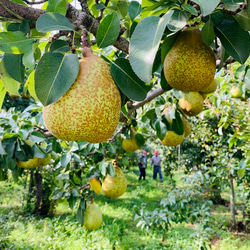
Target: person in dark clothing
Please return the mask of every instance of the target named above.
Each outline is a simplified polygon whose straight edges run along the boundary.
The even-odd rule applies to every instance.
[[[152,168],[152,164],[154,166],[153,171],[153,178],[155,181],[157,177],[157,173],[159,173],[159,177],[161,182],[163,182],[163,178],[161,168],[161,160],[162,162],[160,155],[159,157],[158,151],[154,151],[154,155],[151,160],[150,168]]]
[[[140,181],[142,177],[145,181],[146,174],[147,162],[147,152],[144,150],[140,156],[139,161],[140,165],[139,163],[139,171],[140,177],[139,175],[139,179]]]

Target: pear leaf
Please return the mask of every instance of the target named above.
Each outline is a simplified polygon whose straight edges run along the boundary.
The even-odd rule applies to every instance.
[[[246,8],[247,9],[244,9],[238,13],[234,16],[235,19],[239,24],[245,31],[249,31],[250,29],[250,4],[248,4]]]
[[[131,20],[131,21],[135,21],[133,20],[141,13],[142,9],[141,4],[136,1],[131,1],[129,5],[128,12],[129,12],[129,16]]]
[[[215,38],[214,25],[212,21],[211,16],[209,16],[209,19],[203,27],[201,31],[201,38],[203,42],[204,43],[208,46],[212,43]]]
[[[179,135],[182,135],[184,132],[184,125],[179,112],[176,109],[175,112],[175,117],[172,121],[172,128],[175,133]]]
[[[161,18],[157,16],[150,16],[143,19],[139,22],[134,31],[131,37],[130,44],[130,63],[134,71],[143,82],[150,83],[152,74],[152,69],[155,57],[164,31],[172,15],[173,11],[169,11],[163,16]]]
[[[20,95],[19,93],[20,83],[12,78],[8,73],[5,68],[4,63],[2,60],[0,63],[0,72],[2,83],[5,88],[10,95],[17,97],[21,96]]]
[[[158,119],[155,123],[155,127],[157,135],[157,137],[161,140],[163,140],[165,138],[167,130],[167,127],[165,123],[159,120]]]
[[[25,68],[22,62],[23,56],[23,54],[15,54],[5,53],[3,59],[4,65],[7,72],[12,78],[21,83],[23,83],[24,79],[25,72]]]
[[[62,14],[64,16],[66,15],[67,9],[67,4],[66,0],[49,0],[48,3],[46,10],[46,12],[56,12]]]
[[[207,1],[201,0],[193,0],[193,2],[194,2],[200,6],[201,12],[204,16],[207,16],[208,15],[215,10],[215,9],[220,2],[220,0],[211,0]]]
[[[130,64],[128,60],[123,58],[119,58],[114,62],[112,62],[111,69],[111,73],[116,83],[122,92],[128,97],[133,100],[140,101],[144,100],[150,87],[148,86],[142,81],[138,77],[134,72],[132,69]]]
[[[1,109],[5,96],[7,91],[6,90],[6,89],[3,84],[2,79],[0,79],[0,107]]]
[[[38,98],[44,106],[48,105],[56,101],[64,94],[65,94],[70,87],[73,83],[77,76],[79,69],[79,63],[77,55],[73,54],[66,54],[66,55],[59,53],[45,53],[39,62],[35,74],[35,92]]]
[[[250,49],[250,34],[246,31],[243,30],[238,23],[234,20],[223,20],[215,29],[215,33],[219,38],[222,44],[228,53],[236,60],[242,64],[244,64],[248,57],[249,57]]]
[[[26,52],[27,51],[32,50],[32,46],[34,39],[29,38],[25,37],[24,33],[20,31],[15,31],[17,32],[1,32],[0,35],[0,50],[7,53],[20,54],[22,54]]]
[[[101,48],[103,48],[113,44],[116,40],[119,34],[120,28],[120,22],[116,12],[111,13],[113,14],[108,15],[103,19],[98,28],[97,35],[97,45]]]
[[[185,11],[175,10],[174,11],[172,15],[168,24],[167,25],[168,29],[173,32],[176,32],[180,30],[187,24],[188,20],[188,15]]]
[[[37,19],[36,26],[37,31],[40,32],[44,33],[55,30],[70,30],[74,31],[74,27],[73,26],[70,22],[64,15],[57,13],[50,12],[44,14]]]

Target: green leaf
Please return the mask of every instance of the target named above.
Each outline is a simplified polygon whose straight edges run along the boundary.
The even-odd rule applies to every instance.
[[[115,11],[111,14],[106,16],[102,21],[99,26],[97,33],[97,45],[101,48],[103,48],[113,44],[116,40],[119,34],[120,28],[120,24],[119,19]]]
[[[66,52],[70,51],[70,47],[66,41],[62,40],[57,40],[51,44],[50,48],[50,52],[57,53]]]
[[[172,89],[172,86],[169,85],[166,79],[164,74],[164,70],[162,68],[161,75],[161,80],[160,84],[163,90],[168,91]]]
[[[157,51],[164,31],[169,21],[173,11],[168,11],[164,16],[160,18],[157,16],[150,16],[143,19],[141,21],[136,27],[132,35],[130,42],[130,63],[134,71],[139,77],[143,81],[150,84],[152,72],[152,68]]]
[[[158,119],[155,123],[155,127],[157,135],[157,137],[161,140],[163,140],[165,137],[167,131],[167,127],[166,124],[159,120]]]
[[[99,165],[99,170],[100,170],[102,175],[105,176],[106,176],[106,168],[107,164],[106,164],[105,160],[102,160]]]
[[[70,54],[64,55],[60,53],[45,53],[39,62],[35,74],[35,91],[38,98],[44,106],[48,105],[56,101],[63,95],[64,95],[73,83],[77,76],[79,69],[79,62],[78,58],[76,54]]]
[[[73,176],[73,180],[75,184],[80,185],[81,184],[81,180],[75,173]]]
[[[112,162],[108,162],[107,167],[107,172],[110,176],[115,177],[115,170],[114,166]]]
[[[239,24],[245,31],[249,31],[250,29],[250,4],[248,4],[246,9],[244,9],[238,13],[234,16],[235,19]]]
[[[204,43],[208,46],[212,43],[215,38],[214,25],[212,21],[211,16],[209,16],[209,19],[203,27],[201,31],[201,36],[203,43]]]
[[[10,95],[19,97],[20,95],[19,93],[20,83],[15,80],[11,77],[10,76],[7,72],[5,68],[3,60],[0,63],[0,71],[2,83],[5,88]]]
[[[2,142],[1,140],[0,143],[0,155],[6,155],[7,154],[3,147]]]
[[[136,141],[138,146],[141,147],[145,144],[145,139],[143,135],[139,133],[138,132],[135,136]]]
[[[7,91],[6,90],[6,89],[3,84],[2,79],[0,79],[0,107],[1,109],[5,96]]]
[[[62,165],[65,169],[70,162],[71,160],[71,154],[69,153],[63,153],[60,160],[61,165]]]
[[[67,9],[67,4],[66,0],[49,0],[48,3],[46,10],[46,12],[56,12],[62,14],[64,16],[66,15]]]
[[[207,1],[201,0],[194,0],[192,1],[196,3],[200,6],[201,12],[204,15],[202,16],[206,16],[215,10],[215,9],[220,2],[220,0],[211,0]]]
[[[243,30],[236,21],[232,20],[223,20],[215,29],[215,33],[219,38],[222,44],[228,53],[236,60],[242,64],[244,64],[248,57],[249,57],[250,49],[250,37],[249,33]]]
[[[36,143],[39,143],[45,140],[45,138],[43,134],[37,131],[33,131],[30,135],[29,138],[30,140]]]
[[[82,209],[81,204],[80,202],[79,207],[80,208],[78,208],[76,217],[78,222],[81,224],[82,227],[84,223],[84,215],[85,209]]]
[[[192,6],[188,4],[182,4],[181,7],[182,9],[190,13],[195,16],[199,15],[198,14],[198,11]]]
[[[150,87],[148,86],[142,81],[137,76],[132,69],[130,64],[128,60],[123,58],[119,58],[114,62],[112,62],[111,69],[111,73],[116,83],[122,92],[128,97],[133,100],[140,101],[144,100]]]
[[[185,11],[181,11],[176,9],[173,13],[168,24],[167,25],[168,29],[173,32],[176,32],[180,30],[187,24],[188,20],[188,15]]]
[[[176,109],[175,111],[175,119],[172,120],[172,128],[175,133],[179,135],[182,135],[184,132],[184,125],[181,117],[179,112]]]
[[[0,35],[0,51],[7,52],[5,53],[21,54],[25,53],[27,51],[32,50],[32,44],[34,40],[34,39],[29,38],[25,37],[24,33],[20,31],[15,31],[17,32],[1,32]]]
[[[129,12],[129,16],[132,22],[133,21],[134,21],[135,18],[141,13],[142,9],[142,8],[139,2],[135,1],[131,1],[129,5],[128,12]]]
[[[167,54],[172,47],[175,41],[179,34],[180,33],[175,33],[175,34],[168,36],[164,39],[164,41],[161,46],[161,60],[163,64],[165,59],[165,58]]]
[[[15,54],[5,53],[3,59],[4,65],[7,72],[13,79],[23,84],[25,72],[25,68],[22,62],[23,56],[23,54]]]
[[[38,158],[44,158],[48,157],[48,156],[44,150],[36,144],[35,143],[32,147],[32,148],[34,152],[34,156],[36,156]]]
[[[58,13],[54,13],[50,12],[48,13],[46,13],[39,17],[36,23],[36,27],[37,31],[42,32],[47,32],[55,30],[70,30],[74,31],[74,27],[66,17]]]

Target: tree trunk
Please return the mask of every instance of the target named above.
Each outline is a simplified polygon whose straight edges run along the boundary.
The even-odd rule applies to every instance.
[[[234,191],[233,178],[230,178],[230,204],[231,220],[232,226],[235,230],[236,226],[235,211],[235,195]]]

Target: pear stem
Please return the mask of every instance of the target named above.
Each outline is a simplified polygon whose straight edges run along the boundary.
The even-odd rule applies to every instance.
[[[88,42],[87,35],[88,37],[88,33],[86,29],[84,28],[83,27],[81,35],[82,47],[83,47],[82,54],[85,57],[89,57],[93,55],[93,52]]]

